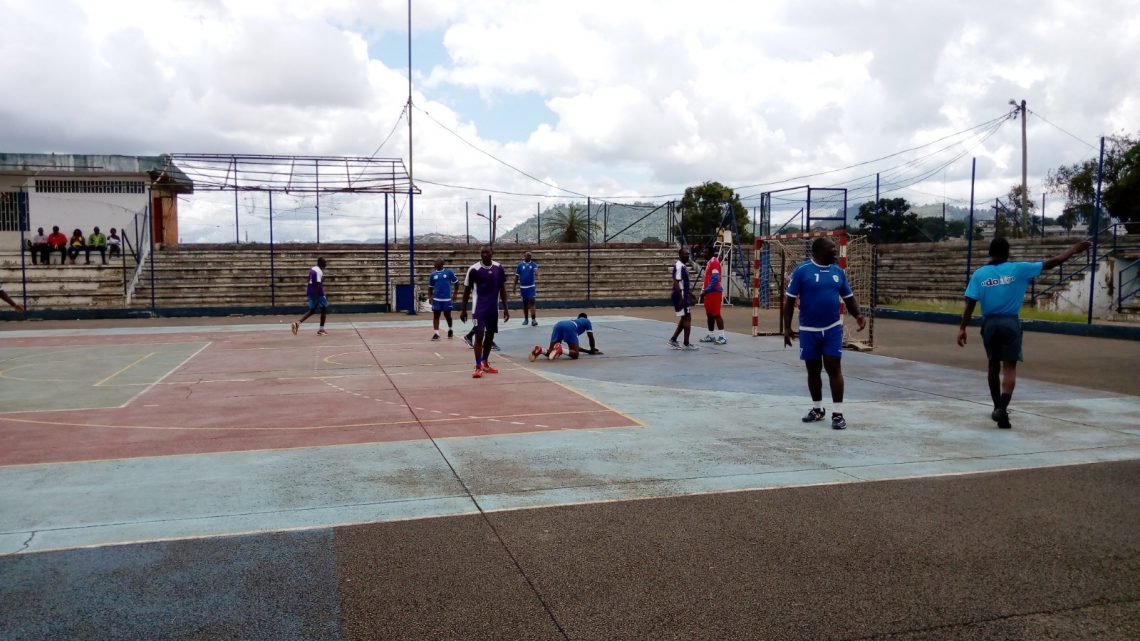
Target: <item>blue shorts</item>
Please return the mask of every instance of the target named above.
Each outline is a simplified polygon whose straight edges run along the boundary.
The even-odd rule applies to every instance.
[[[568,320],[557,322],[553,328],[550,341],[552,344],[562,342],[566,343],[573,346],[579,345],[579,336],[577,332],[577,324],[573,321]]]
[[[448,300],[442,301],[433,299],[432,304],[432,312],[449,312],[453,310],[452,300]]]
[[[496,310],[488,314],[476,315],[472,316],[473,327],[474,331],[486,333],[489,332],[493,334],[498,332],[498,311]]]
[[[327,299],[324,295],[317,297],[309,297],[307,298],[309,310],[314,311],[327,308],[328,304]]]
[[[536,287],[530,287],[528,288],[520,288],[520,296],[523,301],[534,301],[536,298]]]
[[[843,328],[841,324],[824,331],[812,330],[805,331],[801,329],[799,333],[800,359],[806,361],[819,359],[823,355],[834,357],[842,357]]]

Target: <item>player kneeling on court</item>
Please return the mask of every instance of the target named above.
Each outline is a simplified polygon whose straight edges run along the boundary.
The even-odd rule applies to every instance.
[[[603,354],[602,350],[597,349],[591,323],[585,313],[580,313],[576,319],[559,321],[553,327],[548,349],[544,351],[540,345],[535,345],[528,358],[532,362],[541,356],[546,356],[550,361],[559,358],[564,352],[561,343],[566,342],[568,349],[568,354],[571,359],[577,359],[580,353],[599,355]],[[590,350],[580,350],[579,337],[582,333],[586,333],[589,341]]]

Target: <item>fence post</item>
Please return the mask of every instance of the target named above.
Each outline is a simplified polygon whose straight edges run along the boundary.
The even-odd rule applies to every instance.
[[[388,194],[384,193],[384,282],[387,312],[392,313],[391,287],[389,257],[389,249],[390,245],[389,238],[389,201]]]
[[[273,221],[273,206],[272,189],[268,193],[269,221],[269,244],[270,272],[270,280],[271,308],[275,306],[275,267],[274,244]]]
[[[976,157],[972,159],[970,206],[967,233],[968,242],[967,247],[966,272],[965,278],[966,282],[966,286],[968,286],[971,273],[972,253],[972,247],[974,231],[974,206],[975,188],[976,166]]]
[[[149,268],[151,311],[152,315],[157,316],[157,311],[155,285],[155,256],[154,249],[155,245],[154,232],[154,218],[152,188],[148,185],[147,192],[148,201],[146,206],[147,216],[147,221],[146,228],[149,241]]]
[[[1105,139],[1102,135],[1100,142],[1096,192],[1093,212],[1094,218],[1092,229],[1092,236],[1089,301],[1087,323],[1092,324],[1096,281],[1096,269],[1100,220],[1101,216],[1101,192],[1103,176],[1104,146]]]

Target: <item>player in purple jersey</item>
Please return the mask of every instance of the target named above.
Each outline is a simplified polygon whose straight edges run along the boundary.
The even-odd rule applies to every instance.
[[[866,322],[848,284],[845,272],[838,265],[838,247],[827,237],[818,237],[811,244],[812,258],[797,267],[790,278],[782,311],[785,347],[792,345],[793,335],[791,322],[796,300],[799,301],[799,329],[800,357],[805,363],[808,375],[808,387],[814,406],[802,420],[807,423],[822,420],[826,413],[822,405],[822,383],[821,370],[826,369],[833,402],[831,424],[833,429],[841,430],[847,427],[843,412],[844,381],[841,368],[843,326],[840,314],[840,299],[845,303],[848,312],[856,319],[859,332],[864,329]]]
[[[468,268],[464,282],[464,290],[460,318],[461,322],[467,322],[467,310],[473,288],[475,293],[472,312],[475,334],[474,348],[475,356],[475,367],[472,378],[480,378],[484,373],[495,374],[499,371],[490,366],[488,359],[492,348],[494,335],[497,331],[498,319],[496,298],[502,302],[504,323],[509,320],[509,314],[506,290],[506,275],[500,264],[492,260],[493,252],[489,246],[483,246],[480,251],[481,260]]]
[[[322,336],[327,335],[325,328],[327,308],[328,304],[324,288],[324,270],[326,266],[326,260],[322,257],[317,260],[317,265],[310,269],[307,284],[307,290],[308,312],[298,321],[291,324],[291,331],[295,336],[298,332],[301,324],[319,310],[320,314],[320,325],[317,335]]]

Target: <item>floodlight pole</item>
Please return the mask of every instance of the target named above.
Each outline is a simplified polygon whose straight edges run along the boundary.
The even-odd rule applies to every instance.
[[[966,268],[966,285],[968,286],[971,273],[972,253],[972,249],[974,230],[974,206],[975,188],[976,166],[976,157],[972,159],[971,180],[971,188],[969,218],[966,232],[968,241],[967,247]]]
[[[411,7],[412,1],[408,0],[408,99],[407,104],[409,135],[409,186],[408,190],[409,210],[409,287],[413,294],[411,304],[408,311],[408,315],[416,315],[416,309],[418,302],[414,294],[415,271],[414,254],[414,200],[412,115],[412,30]]]

